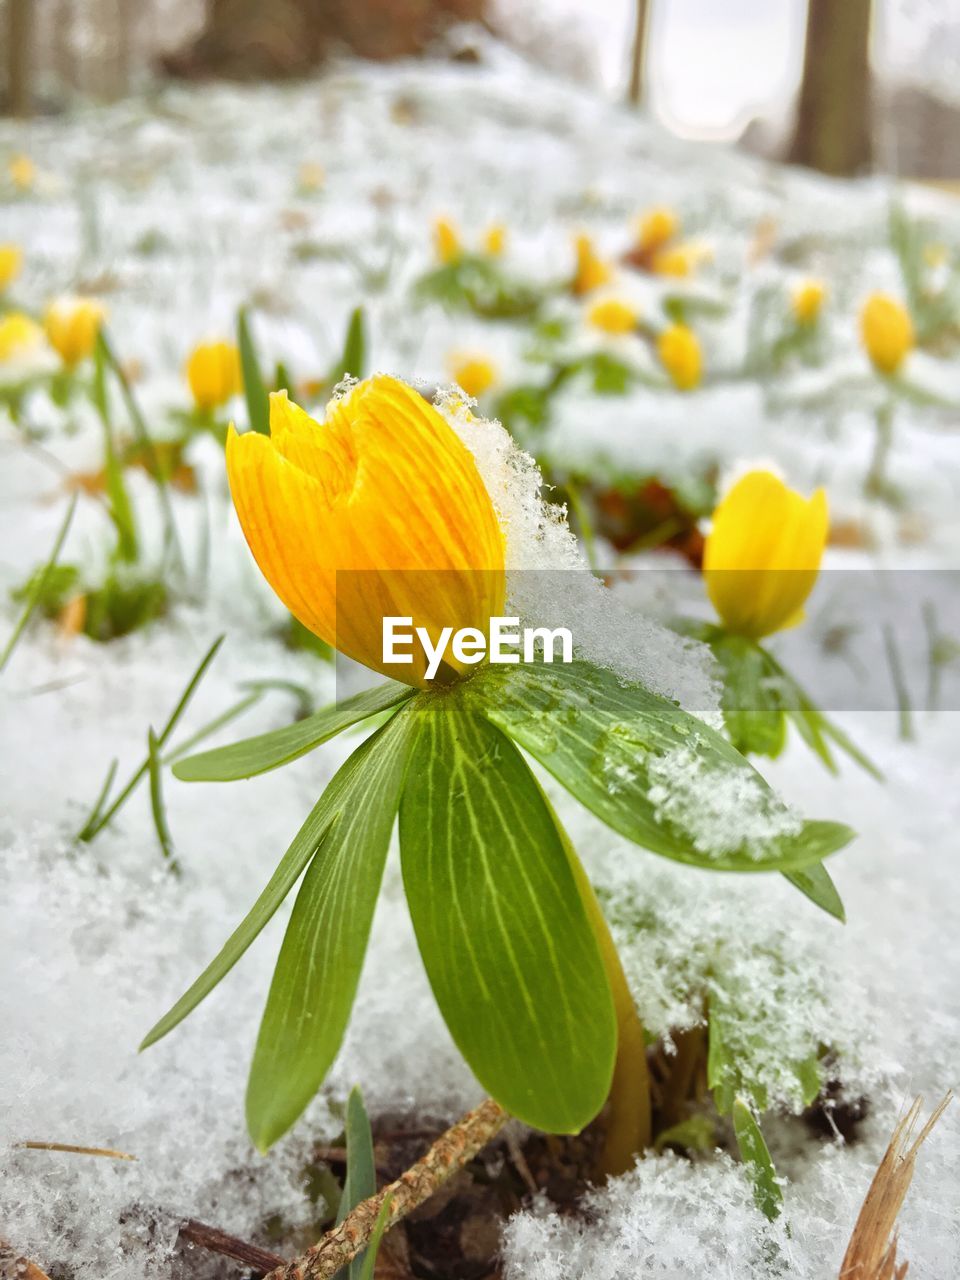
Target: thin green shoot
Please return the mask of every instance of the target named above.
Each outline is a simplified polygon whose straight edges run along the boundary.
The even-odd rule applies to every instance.
[[[0,673],[4,669],[46,588],[55,567],[71,524],[79,496],[74,493],[43,570],[36,579],[13,631],[0,655]]]
[[[162,764],[158,740],[151,726],[148,730],[148,767],[151,810],[161,851],[172,873],[180,875],[180,866],[177,860],[163,802],[161,778]]]

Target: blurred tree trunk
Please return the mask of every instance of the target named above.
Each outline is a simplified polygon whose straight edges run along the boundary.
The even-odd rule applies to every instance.
[[[872,0],[808,0],[804,67],[794,134],[788,159],[832,175],[850,175],[867,169],[872,162],[871,97],[869,54]]]
[[[33,0],[7,0],[7,107],[10,114],[22,117],[29,115],[31,107],[32,17]]]
[[[634,106],[639,106],[644,96],[645,78],[646,50],[652,0],[636,0],[636,14],[631,56],[630,77],[628,91],[628,102]]]
[[[51,50],[53,67],[56,76],[58,94],[65,98],[78,89],[76,58],[73,45],[74,23],[74,0],[57,0],[53,16]]]
[[[264,78],[306,75],[322,62],[331,46],[341,44],[362,57],[385,60],[418,54],[452,22],[481,19],[487,6],[487,0],[274,0],[268,5],[259,0],[212,0],[204,29],[194,43],[162,60],[169,74],[187,76],[221,75],[239,78]]]

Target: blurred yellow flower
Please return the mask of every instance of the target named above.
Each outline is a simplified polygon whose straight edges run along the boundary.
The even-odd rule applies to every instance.
[[[92,354],[98,333],[106,314],[104,306],[94,298],[62,297],[50,304],[45,315],[45,328],[48,340],[67,367],[71,368]]]
[[[679,220],[674,210],[664,205],[647,210],[638,218],[636,226],[636,241],[638,249],[643,253],[650,253],[662,247],[676,236],[679,230]]]
[[[189,356],[185,368],[186,377],[196,406],[200,411],[208,411],[224,404],[241,390],[242,380],[239,352],[234,344],[224,341],[216,341],[197,345]]]
[[[875,368],[881,373],[889,375],[897,371],[914,345],[914,330],[910,314],[902,304],[887,294],[876,292],[867,299],[861,311],[861,336],[864,347]]]
[[[702,378],[702,354],[698,338],[690,328],[681,324],[675,324],[662,331],[657,342],[657,349],[660,361],[676,387],[684,391],[692,390],[699,386]]]
[[[348,656],[411,685],[425,684],[426,661],[415,645],[411,666],[383,663],[383,617],[410,617],[436,640],[442,627],[487,629],[490,617],[502,614],[505,590],[503,537],[493,505],[471,454],[441,414],[403,381],[378,374],[355,385],[344,398],[331,400],[321,425],[280,392],[270,395],[270,435],[228,433],[227,465],[232,496],[246,539],[264,576],[289,610],[309,629]],[[469,670],[450,657],[452,671]]]
[[[573,293],[582,296],[609,282],[612,277],[613,271],[611,264],[597,255],[590,237],[584,233],[575,238],[576,267],[572,285]]]
[[[488,255],[496,257],[502,256],[506,248],[507,236],[507,229],[504,224],[499,222],[490,225],[483,234],[482,241],[482,247]]]
[[[587,313],[588,323],[606,333],[617,335],[633,332],[636,328],[639,317],[637,309],[625,301],[615,298],[606,298],[593,303]]]
[[[703,569],[707,592],[727,631],[756,639],[797,624],[803,617],[803,606],[815,583],[827,540],[829,520],[825,490],[819,489],[808,499],[788,487],[774,473],[757,469],[742,476],[727,493],[714,512],[712,526],[705,543]]]
[[[43,341],[43,330],[31,317],[19,312],[10,312],[0,317],[0,363],[9,362],[38,348]]]
[[[793,289],[791,295],[791,303],[794,316],[798,324],[806,326],[813,325],[818,320],[826,298],[826,287],[822,280],[810,278],[798,283]]]
[[[22,264],[22,251],[18,245],[11,243],[0,244],[0,291],[4,290],[19,274]]]
[[[21,191],[27,191],[33,187],[36,177],[36,169],[34,163],[27,155],[20,154],[11,158],[8,164],[8,172],[11,180],[16,188]]]
[[[306,161],[301,164],[298,177],[298,185],[300,190],[306,193],[313,193],[322,189],[326,180],[326,173],[324,168],[320,163]]]
[[[712,258],[712,251],[706,244],[691,241],[667,247],[655,253],[651,259],[650,268],[654,274],[679,278],[685,278],[693,274],[699,266]]]
[[[442,264],[449,264],[457,260],[462,254],[462,245],[459,233],[455,225],[449,220],[445,218],[437,218],[433,226],[433,240],[435,255]]]
[[[496,365],[484,356],[470,353],[455,353],[449,358],[448,365],[452,378],[471,399],[479,397],[498,382],[498,373]]]

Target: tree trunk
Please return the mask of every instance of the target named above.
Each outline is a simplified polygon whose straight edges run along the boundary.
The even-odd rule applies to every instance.
[[[628,102],[635,107],[640,105],[644,97],[646,50],[652,0],[636,0],[636,16],[631,55],[630,77],[628,89]]]
[[[872,0],[808,0],[808,8],[804,66],[795,129],[788,159],[832,175],[851,175],[869,168],[873,158],[869,53]]]
[[[7,0],[7,60],[8,112],[14,116],[25,117],[31,113],[32,12],[33,0]]]

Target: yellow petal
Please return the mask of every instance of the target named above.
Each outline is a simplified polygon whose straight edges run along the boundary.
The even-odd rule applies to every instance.
[[[0,244],[0,291],[4,290],[16,278],[20,271],[22,263],[22,250],[15,244]]]
[[[699,386],[702,379],[702,355],[699,341],[695,333],[685,325],[675,324],[664,330],[658,338],[657,348],[660,361],[677,389],[685,391],[692,390]]]
[[[330,402],[324,424],[316,423],[282,394],[271,398],[271,436],[229,433],[227,465],[232,495],[247,540],[262,572],[285,605],[304,625],[348,656],[413,685],[425,682],[423,653],[416,645],[412,667],[382,663],[383,617],[409,616],[435,639],[443,626],[486,628],[490,617],[502,612],[505,586],[503,535],[473,457],[438,412],[406,384],[380,374],[356,385],[344,398]]]
[[[706,540],[703,567],[706,589],[727,631],[758,638],[795,624],[816,580],[828,533],[829,519],[825,491],[817,490],[809,500],[787,487],[778,477],[767,471],[752,471],[741,478],[730,490],[714,513],[712,528]]]
[[[185,372],[195,403],[200,410],[208,411],[225,403],[240,391],[242,384],[239,351],[232,343],[219,341],[197,345],[188,359]]]
[[[890,375],[896,372],[914,345],[914,332],[912,320],[906,308],[895,299],[883,293],[875,293],[866,300],[861,313],[861,337],[868,356],[877,370],[883,374]]]

